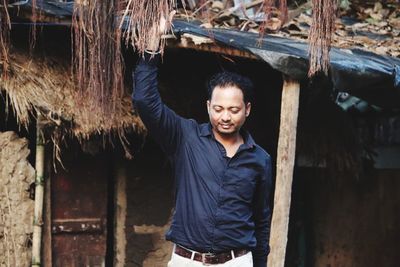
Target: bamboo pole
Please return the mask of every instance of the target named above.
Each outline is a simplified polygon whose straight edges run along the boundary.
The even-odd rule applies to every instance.
[[[284,267],[286,250],[289,219],[289,215],[292,189],[293,173],[295,160],[296,140],[297,124],[300,90],[300,86],[299,82],[288,77],[284,76],[283,91],[282,90],[281,111],[280,128],[277,155],[277,168],[273,215],[272,217],[270,243],[271,252],[268,258],[268,267]]]
[[[42,127],[43,116],[40,113],[37,117],[36,142],[36,158],[35,167],[36,171],[35,188],[35,204],[34,211],[33,230],[32,253],[32,267],[41,266],[41,241],[42,237],[43,217],[43,211],[44,189],[44,160],[45,154],[44,139],[41,127]]]

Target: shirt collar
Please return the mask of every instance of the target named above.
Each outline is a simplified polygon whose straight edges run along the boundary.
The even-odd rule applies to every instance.
[[[244,140],[244,144],[243,144],[245,148],[251,148],[255,146],[255,142],[254,140],[248,131],[242,128],[240,131],[240,133],[242,136]],[[199,125],[201,126],[200,127],[200,136],[205,137],[210,136],[214,138],[212,131],[212,127],[210,122]]]
[[[200,136],[204,137],[209,136],[213,136],[212,133],[211,123],[209,122],[210,123],[205,123],[200,125]]]

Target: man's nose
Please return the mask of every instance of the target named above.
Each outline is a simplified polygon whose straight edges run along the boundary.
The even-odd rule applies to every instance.
[[[228,111],[224,111],[222,115],[222,120],[225,121],[230,121],[231,117]]]

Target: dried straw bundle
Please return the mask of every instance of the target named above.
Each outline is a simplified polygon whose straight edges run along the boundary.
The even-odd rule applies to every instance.
[[[9,34],[11,27],[10,19],[7,8],[8,4],[8,0],[1,0],[0,5],[0,62],[2,62],[2,69],[0,73],[0,77],[3,78],[6,74],[8,70],[9,60]]]
[[[128,17],[127,29],[124,34],[127,42],[129,42],[135,46],[139,53],[143,55],[146,47],[151,46],[151,42],[154,41],[154,36],[159,36],[149,29],[154,29],[153,25],[160,25],[160,21],[161,17],[168,18],[170,13],[175,5],[175,0],[128,0],[123,16],[123,18]],[[165,45],[165,40],[161,39],[160,48],[162,52]],[[170,30],[170,26],[165,29],[166,33]]]
[[[309,48],[310,64],[308,76],[312,76],[316,73],[322,71],[327,74],[329,67],[329,63],[330,59],[329,54],[331,43],[332,35],[334,31],[337,6],[337,0],[312,0],[313,8],[313,14],[312,21],[309,38]]]
[[[309,38],[309,47],[310,65],[308,74],[310,77],[319,71],[328,72],[329,64],[329,53],[331,45],[331,40],[334,30],[337,5],[337,0],[312,0],[313,8],[313,15]],[[260,32],[263,35],[269,23],[274,19],[279,18],[281,28],[285,24],[288,15],[287,0],[264,0],[263,7],[263,11],[265,15],[264,23],[261,26]]]
[[[73,69],[74,79],[80,93],[80,99],[75,100],[79,103],[84,97],[91,104],[86,111],[89,121],[91,116],[94,116],[92,110],[100,110],[103,114],[107,114],[112,118],[117,105],[121,100],[123,93],[123,71],[121,49],[121,33],[118,27],[116,12],[121,5],[121,0],[100,1],[100,0],[80,0],[74,2],[73,24]]]

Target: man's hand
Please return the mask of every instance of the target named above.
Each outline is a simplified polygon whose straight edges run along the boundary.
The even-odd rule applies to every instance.
[[[175,10],[171,11],[167,19],[163,16],[165,15],[161,15],[160,21],[160,25],[154,25],[151,29],[151,35],[152,37],[146,49],[146,50],[151,51],[158,51],[162,35],[166,33],[169,29],[176,11]]]

